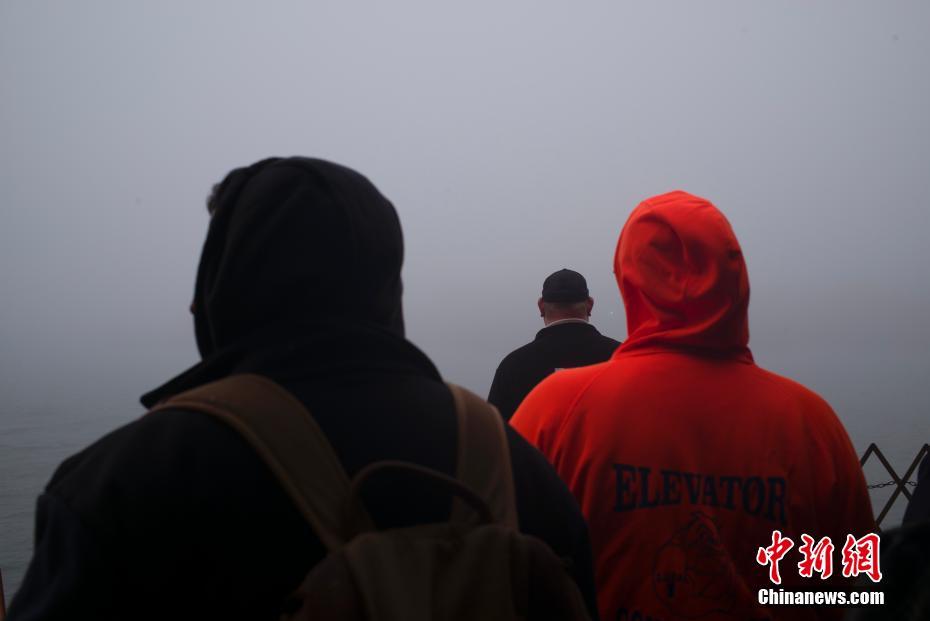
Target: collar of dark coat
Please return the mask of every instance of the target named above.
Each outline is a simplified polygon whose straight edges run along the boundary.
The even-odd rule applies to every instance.
[[[587,332],[595,334],[600,334],[593,324],[585,322],[573,322],[560,323],[553,325],[547,326],[540,330],[536,335],[536,339],[538,339],[557,334],[567,334],[574,333],[579,334]]]
[[[333,320],[308,322],[301,325],[271,326],[217,352],[155,389],[141,396],[140,400],[145,407],[150,408],[162,401],[180,393],[236,373],[256,373],[269,376],[277,382],[336,373],[381,371],[387,373],[407,372],[423,375],[437,381],[442,381],[440,374],[429,358],[412,343],[388,330],[373,324]]]

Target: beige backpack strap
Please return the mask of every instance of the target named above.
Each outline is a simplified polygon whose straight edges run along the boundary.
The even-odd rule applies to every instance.
[[[459,386],[448,384],[454,398],[458,423],[458,453],[457,478],[486,501],[497,522],[515,529],[519,529],[509,445],[502,417],[494,407],[473,393]],[[453,506],[452,521],[467,521],[475,512],[458,499]]]
[[[345,538],[345,504],[349,494],[350,481],[326,437],[305,407],[289,392],[268,378],[253,374],[238,374],[196,388],[173,397],[153,408],[152,412],[169,408],[199,411],[217,417],[240,433],[267,464],[327,549],[331,551],[341,547]]]

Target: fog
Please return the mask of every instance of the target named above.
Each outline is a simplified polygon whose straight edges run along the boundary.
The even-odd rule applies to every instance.
[[[629,212],[643,198],[675,188],[708,197],[728,216],[745,251],[752,288],[750,345],[759,364],[814,388],[834,406],[860,452],[874,440],[903,468],[928,439],[930,267],[930,73],[930,4],[923,2],[391,2],[8,2],[0,3],[0,429],[39,424],[28,445],[5,439],[1,447],[26,459],[52,445],[54,458],[33,468],[22,494],[32,501],[59,458],[142,412],[137,396],[197,361],[188,306],[207,219],[204,197],[228,169],[272,155],[310,155],[338,161],[365,173],[397,206],[406,236],[405,309],[409,338],[431,356],[445,377],[485,394],[500,357],[532,338],[541,325],[535,305],[545,275],[564,266],[583,272],[596,301],[592,321],[607,335],[625,339],[625,320],[611,265],[616,238]],[[21,475],[4,471],[2,488]]]

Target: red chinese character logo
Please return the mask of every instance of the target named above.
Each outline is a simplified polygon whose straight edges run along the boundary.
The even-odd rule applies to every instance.
[[[842,573],[843,577],[855,577],[861,574],[865,574],[874,582],[879,582],[882,577],[879,564],[880,537],[876,534],[868,534],[858,540],[850,533],[842,550],[842,560],[843,566]]]
[[[823,537],[815,546],[813,537],[806,534],[801,534],[802,544],[798,549],[804,558],[798,564],[800,577],[810,578],[815,571],[821,574],[821,579],[828,579],[833,574],[833,556],[834,546],[830,537]]]
[[[790,538],[783,537],[779,529],[772,532],[772,544],[766,548],[759,547],[756,559],[761,566],[770,565],[769,573],[770,581],[775,584],[781,584],[781,580],[778,563],[795,544]]]

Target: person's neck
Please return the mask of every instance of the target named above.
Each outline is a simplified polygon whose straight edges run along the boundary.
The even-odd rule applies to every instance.
[[[561,317],[550,319],[548,318],[544,319],[545,327],[549,327],[562,324],[569,323],[589,323],[588,319],[580,317]]]

